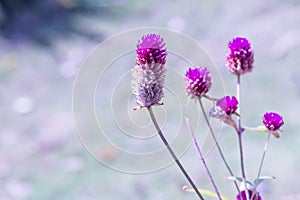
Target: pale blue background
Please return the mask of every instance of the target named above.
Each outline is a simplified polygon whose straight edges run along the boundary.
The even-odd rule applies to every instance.
[[[278,178],[274,181],[269,181],[260,189],[265,199],[288,200],[300,199],[299,186],[300,157],[298,152],[300,141],[299,137],[300,61],[300,4],[297,0],[245,1],[197,1],[193,0],[175,1],[132,1],[128,0],[104,1],[91,0],[87,1],[68,0],[52,1],[48,0],[30,5],[28,0],[23,4],[12,1],[11,5],[15,10],[15,15],[9,15],[1,10],[0,65],[0,200],[21,199],[90,199],[173,200],[196,199],[196,195],[180,190],[186,181],[175,165],[154,173],[135,175],[117,172],[102,165],[86,152],[79,140],[74,127],[72,109],[72,86],[81,62],[97,44],[110,36],[129,29],[143,27],[158,27],[167,28],[184,33],[199,42],[207,51],[223,76],[225,90],[227,94],[235,94],[235,78],[227,72],[224,66],[226,51],[226,45],[230,39],[236,36],[246,36],[253,45],[255,56],[255,67],[252,73],[242,77],[242,104],[243,122],[250,126],[260,125],[261,117],[265,111],[276,111],[282,114],[285,120],[284,132],[280,139],[272,138],[263,173],[265,175],[273,175]],[[262,133],[246,133],[245,138],[245,153],[248,177],[255,177],[265,137]],[[232,183],[222,178],[227,175],[217,154],[213,152],[207,159],[221,192],[232,199],[236,195]],[[199,186],[210,189],[210,185],[193,147],[181,158]],[[239,168],[236,138],[230,127],[225,127],[220,139],[224,152],[235,171],[239,174]],[[122,159],[108,147],[99,152],[104,159]],[[100,107],[107,104],[98,102]],[[107,124],[107,128],[113,125]]]

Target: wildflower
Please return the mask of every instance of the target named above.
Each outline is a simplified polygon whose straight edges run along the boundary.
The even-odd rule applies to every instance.
[[[216,105],[220,107],[224,112],[226,112],[227,115],[231,115],[232,114],[237,110],[238,106],[238,102],[235,96],[229,97],[231,96],[226,96],[222,98],[217,101]]]
[[[246,38],[236,37],[230,43],[229,41],[228,48],[226,65],[229,71],[234,74],[237,75],[245,74],[246,73],[251,72],[253,68],[254,56],[251,46],[251,45]]]
[[[229,115],[219,106],[214,106],[210,111],[210,116],[220,120],[224,122],[224,123],[230,125],[228,126],[232,126],[235,130],[239,130],[237,128],[237,126],[236,122],[232,119],[231,115]]]
[[[144,34],[137,45],[136,55],[137,54],[136,60],[136,64],[139,65],[143,65],[149,63],[154,63],[165,64],[166,62],[166,57],[167,55],[164,41],[159,35],[153,34]]]
[[[256,192],[255,195],[252,190],[248,190],[248,197],[249,195],[250,199],[255,200],[262,200],[262,199],[259,194],[260,193]],[[237,196],[237,200],[247,200],[246,195],[246,194],[245,190],[241,191]],[[252,196],[253,195],[255,196]]]
[[[283,117],[276,113],[272,112],[267,112],[267,114],[266,112],[262,118],[264,124],[269,131],[275,131],[279,130],[282,125],[284,124]]]
[[[185,76],[185,89],[188,95],[190,95],[194,98],[195,97],[201,97],[205,94],[210,90],[212,84],[211,81],[210,72],[204,67],[195,67],[193,68],[189,68],[186,73]]]
[[[147,34],[143,35],[141,41],[139,41],[137,45],[136,56],[136,65],[133,70],[132,73],[133,78],[132,82],[132,86],[133,92],[136,98],[136,103],[141,107],[147,107],[160,104],[160,100],[164,97],[163,86],[164,88],[165,75],[166,71],[165,66],[167,53],[166,52],[165,43],[163,39],[159,35],[153,34]]]

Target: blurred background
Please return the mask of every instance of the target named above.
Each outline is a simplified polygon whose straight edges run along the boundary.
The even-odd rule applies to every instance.
[[[0,132],[0,200],[23,199],[77,199],[186,200],[196,199],[195,194],[183,192],[181,188],[187,183],[175,164],[156,172],[138,175],[121,173],[103,165],[92,157],[84,148],[79,139],[74,125],[72,109],[72,98],[73,84],[80,65],[94,47],[108,37],[133,28],[146,27],[162,27],[184,33],[194,39],[202,45],[215,63],[223,78],[226,94],[235,94],[235,80],[224,67],[227,42],[236,36],[246,36],[253,45],[255,55],[255,68],[253,72],[242,77],[242,102],[243,122],[250,126],[260,125],[262,115],[267,111],[275,111],[282,114],[285,120],[284,131],[279,139],[272,138],[262,175],[275,175],[277,180],[267,182],[259,188],[264,199],[289,200],[300,199],[299,185],[300,157],[299,153],[300,139],[298,135],[299,124],[300,76],[300,4],[299,0],[241,1],[230,0],[225,2],[220,0],[197,1],[193,0],[140,1],[124,0],[0,0],[0,111],[1,115]],[[255,177],[266,135],[261,133],[246,133],[245,138],[245,153],[248,177]],[[212,152],[206,159],[223,194],[233,200],[236,195],[232,183],[222,178],[227,175],[216,152]],[[210,185],[196,154],[194,148],[190,148],[181,158],[200,188],[211,189]],[[224,128],[219,140],[234,170],[239,173],[239,166],[236,137],[228,126]],[[108,162],[118,158],[119,153],[104,147],[100,153],[103,159]],[[134,60],[123,64],[130,69],[134,64]],[[98,102],[105,107],[107,102]]]

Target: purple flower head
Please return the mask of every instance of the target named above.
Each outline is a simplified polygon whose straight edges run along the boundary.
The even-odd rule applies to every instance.
[[[254,56],[251,46],[251,45],[246,38],[236,37],[231,41],[229,42],[228,47],[226,65],[229,71],[235,75],[239,75],[244,74],[248,72],[251,72],[253,68]]]
[[[211,81],[210,72],[204,67],[193,67],[195,68],[190,68],[186,71],[185,78],[185,89],[188,95],[190,95],[193,97],[200,97],[207,93],[210,89],[212,84]]]
[[[138,43],[137,46],[136,55],[137,53],[136,60],[136,64],[138,65],[155,62],[153,63],[165,64],[166,62],[166,57],[167,55],[164,41],[159,35],[155,34],[145,34]]]
[[[227,96],[226,96],[222,98],[217,101],[216,105],[220,107],[223,111],[225,111],[227,115],[231,115],[232,114],[237,110],[238,106],[238,102],[236,98],[237,97],[231,96],[233,97]]]
[[[166,71],[165,67],[166,57],[166,51],[165,44],[163,40],[159,35],[153,34],[145,34],[142,38],[137,44],[136,57],[136,65],[133,70],[132,73],[133,78],[132,82],[132,86],[133,92],[136,98],[136,103],[141,107],[148,107],[160,104],[160,100],[164,97],[163,86],[164,88],[165,75]]]
[[[267,114],[266,112],[262,118],[264,124],[269,131],[275,131],[279,130],[282,125],[284,124],[283,117],[276,113],[272,112],[267,112]]]
[[[262,199],[259,194],[260,193],[256,192],[255,195],[252,190],[248,190],[248,197],[249,195],[250,199],[255,200],[262,200]],[[240,192],[237,196],[237,200],[247,200],[246,195],[246,191],[244,190]],[[253,197],[251,196],[254,195]]]

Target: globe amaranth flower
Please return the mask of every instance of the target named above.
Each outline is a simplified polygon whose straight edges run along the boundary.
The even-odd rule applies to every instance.
[[[266,112],[262,118],[262,120],[264,124],[269,131],[275,131],[279,130],[282,125],[284,124],[283,117],[276,113],[272,112],[267,112],[267,114]]]
[[[147,34],[142,36],[141,40],[137,43],[136,58],[136,64],[132,72],[133,79],[132,82],[132,86],[133,92],[136,98],[136,103],[141,107],[148,107],[160,104],[160,100],[164,97],[163,87],[164,85],[166,69],[165,70],[166,57],[167,53],[166,52],[165,43],[163,39],[159,35],[153,34]]]
[[[259,194],[258,192],[254,193],[253,192],[252,190],[247,190],[248,192],[248,197],[252,200],[262,200],[262,199]],[[236,199],[239,200],[247,200],[246,195],[246,191],[244,190],[242,191],[237,195]],[[253,195],[255,196],[252,196]]]
[[[142,36],[141,40],[138,42],[137,46],[136,55],[137,53],[136,59],[136,63],[137,65],[141,65],[149,63],[156,63],[165,64],[166,60],[167,53],[166,52],[165,43],[163,39],[158,35],[154,34],[147,34]]]
[[[230,72],[236,75],[239,75],[247,73],[252,71],[253,67],[254,58],[254,54],[252,50],[251,45],[247,39],[241,37],[237,37],[233,39],[233,40],[229,42],[228,47],[227,55],[226,64],[227,67]]]
[[[210,72],[205,67],[201,67],[195,66],[197,67],[190,68],[186,71],[185,78],[185,89],[188,95],[189,95],[193,98],[198,97],[198,98],[203,96],[205,94],[210,90],[212,84],[211,79]]]
[[[236,130],[238,130],[237,127],[237,126],[236,122],[232,119],[231,115],[227,114],[220,106],[214,106],[210,111],[210,116],[214,118],[220,119],[222,121],[226,124],[230,125],[231,126]]]
[[[231,126],[236,130],[238,130],[236,122],[232,119],[231,115],[237,110],[238,106],[238,102],[236,98],[237,97],[231,96],[233,97],[227,96],[226,96],[222,98],[218,100],[217,99],[216,106],[213,107],[210,112],[210,116],[215,118],[219,119],[225,123]]]
[[[224,112],[226,112],[227,115],[231,115],[232,114],[237,110],[238,106],[238,102],[235,96],[229,97],[231,96],[226,96],[222,98],[217,101],[216,105],[220,107]]]

